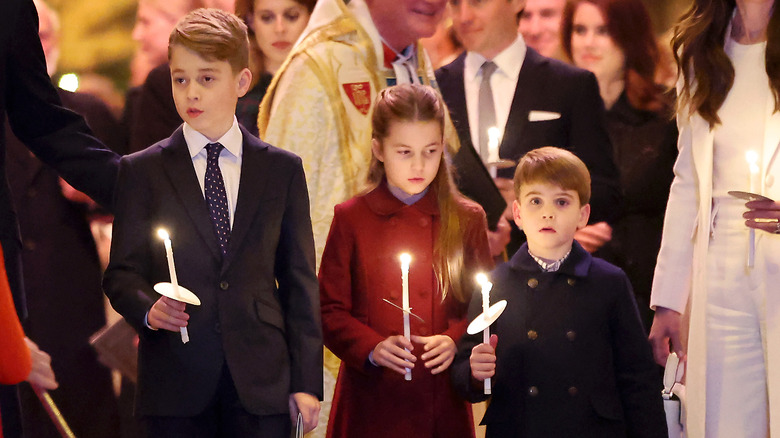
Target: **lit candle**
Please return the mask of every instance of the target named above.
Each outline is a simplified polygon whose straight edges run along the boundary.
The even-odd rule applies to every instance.
[[[499,156],[500,134],[500,130],[496,127],[492,127],[488,129],[488,153],[487,164],[492,178],[496,178],[497,170],[496,164],[501,160]]]
[[[477,281],[481,286],[483,314],[482,316],[487,320],[489,319],[489,306],[490,308],[489,299],[490,291],[492,288],[492,283],[488,281],[487,277],[484,273],[477,274]],[[483,331],[483,343],[489,344],[490,340],[490,330],[488,324]],[[491,378],[486,378],[484,382],[484,394],[488,395],[491,394]]]
[[[175,268],[172,247],[172,243],[168,232],[164,229],[160,228],[158,231],[158,235],[164,242],[170,277],[174,298],[180,297],[178,286],[178,282]],[[189,340],[187,328],[185,327],[180,327],[181,342],[186,344]]]
[[[402,273],[402,300],[403,314],[404,336],[406,339],[410,341],[410,321],[409,314],[411,310],[409,302],[409,269],[411,260],[411,256],[407,253],[403,253],[400,257]],[[412,377],[410,368],[406,368],[405,380],[409,381]]]
[[[748,150],[746,153],[746,160],[748,164],[749,172],[749,189],[750,193],[757,194],[758,186],[759,168],[757,163],[759,158],[757,153],[753,150]],[[749,242],[747,267],[751,268],[754,266],[755,250],[755,228],[749,228]]]

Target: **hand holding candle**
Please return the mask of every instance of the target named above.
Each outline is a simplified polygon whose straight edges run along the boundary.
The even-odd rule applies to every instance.
[[[411,257],[408,253],[403,253],[400,257],[402,273],[402,299],[403,315],[404,337],[410,341],[411,339],[409,314],[411,310],[409,303],[409,272]],[[409,381],[412,377],[411,374],[411,370],[407,368],[405,376],[405,380]]]
[[[749,189],[750,193],[757,193],[759,186],[758,178],[759,178],[758,154],[753,150],[746,151],[746,160],[748,164],[749,172]],[[747,267],[751,269],[754,265],[755,253],[755,229],[751,228],[749,230],[749,242]]]
[[[483,314],[487,320],[489,317],[490,305],[489,302],[489,295],[492,288],[492,283],[488,281],[487,277],[484,273],[477,274],[477,281],[481,288],[482,300]],[[488,325],[483,331],[483,343],[488,344],[490,343],[490,329]],[[484,381],[484,394],[491,394],[491,379],[487,377]]]
[[[162,228],[158,230],[158,235],[164,242],[171,283],[159,283],[154,286],[155,290],[162,295],[179,302],[200,305],[200,300],[191,292],[183,287],[179,286],[174,263],[171,240],[167,231]],[[179,327],[182,343],[186,344],[189,340],[188,332],[186,327]]]

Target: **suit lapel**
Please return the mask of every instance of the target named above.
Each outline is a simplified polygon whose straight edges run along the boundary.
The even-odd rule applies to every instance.
[[[548,62],[537,53],[529,47],[519,73],[516,87],[500,148],[502,157],[508,157],[519,152],[515,149],[521,144],[521,138],[523,130],[528,122],[528,115],[530,111],[531,101],[528,97],[534,94],[533,86],[544,82],[544,79],[538,77],[538,68],[541,63]],[[519,151],[521,156],[528,151]]]
[[[257,212],[259,206],[267,189],[269,175],[271,171],[268,160],[264,158],[267,152],[267,145],[254,138],[241,126],[243,137],[243,145],[241,171],[238,196],[228,252],[226,262],[223,266],[223,271],[227,269],[233,258],[240,248]]]
[[[214,232],[207,205],[197,178],[181,127],[179,127],[170,138],[167,144],[163,144],[163,166],[174,189],[179,196],[184,208],[201,237],[206,243],[212,253],[217,259],[221,259],[221,254],[216,236]]]

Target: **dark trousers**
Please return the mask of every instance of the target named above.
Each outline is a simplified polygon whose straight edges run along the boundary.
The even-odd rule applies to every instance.
[[[225,363],[217,392],[208,407],[201,413],[192,417],[179,417],[145,416],[144,421],[149,438],[231,438],[235,437],[258,438],[289,438],[291,433],[291,421],[287,414],[278,415],[260,416],[249,413],[243,407],[240,401],[227,365]]]

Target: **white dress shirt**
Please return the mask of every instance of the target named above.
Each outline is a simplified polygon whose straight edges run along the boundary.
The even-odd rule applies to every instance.
[[[527,49],[522,36],[518,34],[517,39],[509,46],[492,59],[497,68],[490,78],[490,83],[495,107],[496,123],[499,132],[504,133],[510,109],[514,96],[519,75]],[[478,125],[479,118],[478,114],[479,96],[479,91],[482,78],[481,67],[488,59],[478,53],[469,51],[466,55],[464,63],[464,82],[466,103],[472,143],[477,149],[479,144]]]
[[[225,134],[215,142],[213,142],[185,122],[183,132],[200,186],[205,200],[205,175],[207,163],[207,156],[206,145],[210,143],[221,143],[224,147],[219,156],[219,166],[224,182],[227,198],[231,229],[233,224],[238,193],[241,170],[243,137],[237,121],[234,116],[233,124]]]

